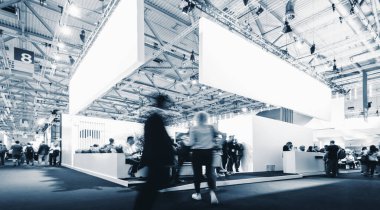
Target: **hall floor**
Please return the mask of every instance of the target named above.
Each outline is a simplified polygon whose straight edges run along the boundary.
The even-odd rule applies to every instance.
[[[203,189],[203,201],[195,201],[191,199],[192,190],[161,193],[159,198],[155,204],[154,210],[164,210],[179,209],[184,210],[199,209],[258,209],[262,210],[269,209],[293,210],[300,209],[343,209],[347,210],[368,209],[377,209],[380,198],[380,177],[369,178],[363,177],[358,173],[341,174],[339,178],[328,178],[321,176],[315,176],[299,179],[219,187],[217,192],[221,204],[217,206],[210,206],[208,193]],[[21,166],[21,167],[6,166],[0,168],[0,210],[22,210],[27,209],[50,210],[88,210],[92,209],[101,210],[128,210],[132,208],[137,191],[135,187],[126,188],[104,180],[62,167]]]

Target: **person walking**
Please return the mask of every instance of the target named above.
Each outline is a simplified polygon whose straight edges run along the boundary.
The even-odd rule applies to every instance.
[[[214,173],[215,169],[212,165],[213,161],[213,149],[216,145],[215,138],[220,133],[225,139],[225,134],[223,134],[218,131],[211,125],[207,125],[208,119],[208,114],[205,112],[198,112],[195,117],[196,126],[190,127],[190,135],[189,146],[191,146],[192,152],[192,163],[194,175],[194,181],[195,193],[191,195],[193,199],[197,200],[201,200],[200,187],[201,182],[203,177],[202,172],[202,166],[205,165],[206,167],[206,171],[207,181],[210,192],[211,204],[218,204],[219,202],[215,193],[216,187],[216,178]]]
[[[367,164],[368,168],[368,173],[367,171],[368,176],[373,177],[377,163],[378,163],[378,159],[379,153],[378,155],[378,150],[375,145],[371,145],[369,149],[368,156],[368,160]]]
[[[12,154],[12,155],[14,166],[19,165],[20,165],[21,156],[23,151],[23,147],[21,146],[19,141],[15,141],[15,144],[11,146]]]
[[[158,194],[158,190],[163,187],[168,185],[170,180],[170,175],[169,171],[174,164],[174,152],[171,139],[168,134],[165,128],[164,117],[156,111],[147,118],[144,127],[144,140],[143,151],[141,159],[141,163],[146,166],[147,166],[148,170],[147,180],[138,194],[134,206],[133,210],[148,210],[152,209],[154,201],[156,200]],[[154,106],[162,111],[170,106],[170,101],[168,96],[160,94],[154,98],[155,102]]]
[[[8,151],[6,145],[1,142],[3,141],[0,141],[0,166],[5,165],[5,153]]]
[[[34,164],[34,150],[31,143],[28,142],[24,152],[25,152],[25,156],[27,165],[29,165],[29,162],[31,162],[32,167]]]
[[[43,160],[44,161],[46,166],[48,163],[49,147],[47,144],[43,143],[41,143],[38,150],[38,161],[39,165],[41,165]]]

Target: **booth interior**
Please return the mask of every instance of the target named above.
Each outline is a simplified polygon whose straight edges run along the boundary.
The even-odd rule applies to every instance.
[[[122,179],[131,177],[128,173],[131,165],[125,163],[125,155],[122,151],[117,149],[110,153],[101,153],[99,150],[102,146],[108,144],[110,137],[114,139],[115,148],[121,148],[125,145],[128,136],[134,137],[138,146],[143,137],[143,124],[134,122],[121,121],[81,116],[62,115],[62,153],[63,151],[62,161],[63,165],[97,175],[99,175]],[[242,115],[224,116],[214,122],[214,126],[220,131],[227,134],[227,136],[233,135],[238,142],[244,146],[244,151],[240,169],[241,172],[285,171],[286,167],[284,165],[282,147],[286,142],[291,141],[295,145],[313,145],[313,130],[309,128],[272,119],[257,116],[252,113]],[[292,171],[286,171],[288,173],[299,173],[320,171],[324,169],[320,159],[315,158],[318,154],[309,154],[309,156],[296,156],[292,163],[285,164],[292,164],[299,163],[299,159],[303,159],[305,166]],[[181,126],[168,126],[167,130],[170,136],[174,139],[179,140],[178,137],[180,133],[187,135],[189,123],[185,123]],[[192,169],[191,164],[189,159],[181,173],[183,175],[192,175]],[[146,172],[143,167],[136,173],[136,177],[144,177]],[[99,149],[94,149],[94,145],[98,145]]]

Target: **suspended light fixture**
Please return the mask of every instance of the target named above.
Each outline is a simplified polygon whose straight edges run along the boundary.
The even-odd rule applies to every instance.
[[[85,42],[85,38],[86,34],[85,36],[85,30],[82,29],[80,35],[79,34],[80,40],[84,43]]]
[[[289,0],[286,5],[286,7],[285,16],[287,20],[293,20],[295,18],[294,5],[294,4],[293,0]]]
[[[333,71],[338,71],[336,64],[336,59],[334,59],[333,62]]]
[[[190,57],[191,62],[195,62],[195,58],[194,51],[193,49]]]
[[[288,21],[285,21],[284,26],[284,28],[282,30],[283,33],[288,33],[292,32],[292,30],[291,26],[290,26]]]
[[[189,13],[195,8],[195,4],[187,0],[184,2],[188,4],[182,8],[182,12],[185,14],[188,14]]]
[[[310,48],[310,53],[313,54],[314,54],[314,53],[316,49],[316,47],[314,43],[313,43],[311,47]]]
[[[243,0],[244,5],[247,6],[249,0]]]
[[[335,4],[333,2],[332,7],[333,12],[335,12],[336,8]]]
[[[74,58],[70,55],[69,56],[70,63],[72,66],[75,62]]]
[[[258,16],[265,10],[260,6],[259,6],[256,11],[256,15]]]

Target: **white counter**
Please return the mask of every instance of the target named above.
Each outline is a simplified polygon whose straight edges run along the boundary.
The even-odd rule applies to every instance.
[[[74,167],[96,173],[102,175],[109,176],[113,178],[125,178],[129,177],[128,171],[131,165],[125,163],[125,157],[124,153],[75,153],[74,156]],[[137,177],[144,176],[144,168],[137,173],[136,174]]]
[[[314,152],[289,151],[284,151],[283,154],[283,169],[284,173],[305,173],[322,172],[325,170],[324,163],[323,159],[324,153]]]

